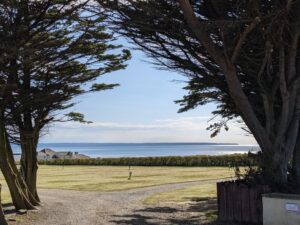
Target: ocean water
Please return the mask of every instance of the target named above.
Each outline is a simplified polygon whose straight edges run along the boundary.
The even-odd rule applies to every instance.
[[[250,151],[254,152],[259,150],[258,146],[245,145],[227,144],[198,143],[197,143],[42,143],[38,145],[38,150],[49,148],[55,151],[69,151],[76,152],[87,155],[91,157],[113,158],[118,157],[135,157],[158,156],[178,156],[201,155],[218,155],[240,153],[246,153]],[[13,148],[14,153],[20,153],[20,149],[19,146],[14,145]]]

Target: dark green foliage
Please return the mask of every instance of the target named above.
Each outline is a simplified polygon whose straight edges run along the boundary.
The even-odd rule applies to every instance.
[[[92,11],[93,5],[88,1],[79,2],[75,0],[67,1],[4,1],[0,2],[0,83],[15,87],[7,95],[11,97],[7,109],[7,124],[10,132],[14,137],[15,141],[19,141],[18,133],[23,131],[30,132],[35,136],[39,136],[40,131],[50,122],[65,119],[57,116],[60,110],[64,110],[74,105],[73,98],[88,92],[112,89],[118,84],[110,84],[98,83],[97,78],[104,74],[126,68],[125,62],[130,56],[130,51],[120,48],[123,46],[113,44],[114,38],[112,34],[107,31],[104,23],[105,15],[95,16]],[[85,121],[71,113],[67,119],[73,116],[75,121]]]
[[[185,88],[188,92],[182,99],[176,102],[181,106],[180,112],[187,111],[208,103],[214,102],[217,107],[213,114],[220,117],[222,121],[212,124],[207,128],[213,132],[212,136],[216,135],[223,129],[228,130],[227,121],[240,117],[247,127],[245,130],[253,134],[262,151],[261,157],[262,161],[261,166],[269,182],[279,186],[287,183],[287,164],[292,159],[296,146],[300,146],[299,119],[300,99],[300,79],[299,75],[300,67],[300,0],[265,1],[251,0],[197,0],[193,1],[185,0],[157,0],[137,1],[128,0],[122,1],[108,0],[98,2],[112,11],[111,22],[118,32],[127,37],[139,48],[152,58],[155,64],[165,69],[181,72],[189,79]],[[300,187],[300,157],[294,157],[294,167],[293,171]],[[300,152],[300,147],[296,151]]]
[[[68,117],[68,120],[82,123],[93,123],[90,121],[86,121],[83,114],[75,112],[71,112],[65,115]]]
[[[99,14],[95,15],[91,10],[96,6],[89,0],[83,1],[71,0],[67,1],[57,0],[5,0],[0,2],[0,99],[3,95],[6,101],[3,110],[5,114],[5,125],[11,141],[20,144],[22,150],[21,163],[21,171],[26,183],[34,197],[38,200],[36,188],[37,168],[36,150],[39,138],[43,134],[48,125],[54,122],[71,120],[88,123],[82,114],[73,112],[63,116],[59,114],[75,104],[74,97],[90,92],[106,90],[114,88],[117,84],[105,84],[96,79],[100,76],[126,67],[125,62],[130,56],[129,50],[124,50],[118,45],[112,43],[115,39],[112,33],[108,32],[104,22],[105,16]]]
[[[247,154],[231,154],[233,155],[209,156],[204,155],[200,156],[176,156],[154,157],[141,157],[107,158],[102,158],[80,159],[53,159],[46,161],[40,161],[39,164],[44,165],[88,165],[111,166],[173,166],[183,166],[188,167],[199,166],[208,167],[213,166],[217,167],[219,166],[224,167],[247,166],[251,165],[252,166],[256,165],[255,161],[247,156]]]
[[[213,102],[218,106],[213,112],[213,114],[222,118],[218,125],[209,127],[213,136],[219,133],[221,128],[226,128],[226,122],[240,115],[230,95],[226,80],[219,66],[215,63],[187,25],[182,14],[178,1],[170,0],[129,1],[99,1],[100,4],[112,10],[115,15],[109,18],[116,32],[127,37],[141,50],[145,52],[153,61],[155,65],[161,68],[181,73],[189,79],[186,85],[187,94],[180,100],[175,101],[181,106],[179,112],[184,112],[202,105]],[[224,32],[226,40],[226,45],[233,44],[230,42],[238,40],[244,26],[252,20],[252,16],[247,15],[252,13],[252,9],[247,11],[248,5],[247,1],[238,1],[235,5],[230,0],[226,1],[191,1],[198,17],[205,17],[208,21],[213,20],[213,22],[203,22],[207,30],[210,30],[216,40],[222,45],[222,37],[217,37]],[[246,94],[251,96],[251,102],[256,105],[255,110],[260,117],[264,116],[262,112],[263,105],[261,99],[252,97],[258,92],[259,85],[255,78],[257,72],[255,69],[260,66],[261,48],[262,43],[254,43],[258,47],[259,57],[256,55],[256,61],[245,59],[239,61],[239,67],[244,67],[251,68],[250,72],[239,71],[238,75],[245,89]],[[251,39],[255,42],[262,33],[253,33]],[[246,58],[251,50],[245,48],[243,53]],[[234,46],[228,46],[228,54],[232,53]],[[241,19],[243,22],[236,22],[235,20]],[[234,18],[235,13],[238,18]]]

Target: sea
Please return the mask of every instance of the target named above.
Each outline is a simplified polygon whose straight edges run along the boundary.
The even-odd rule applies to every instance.
[[[41,149],[47,148],[51,149],[55,151],[68,151],[77,152],[88,156],[94,158],[98,157],[105,158],[131,157],[166,156],[180,156],[203,155],[219,155],[239,153],[255,152],[259,151],[259,147],[254,145],[241,145],[229,143],[225,144],[226,143],[193,143],[40,143],[38,146],[38,150],[43,150]],[[16,145],[12,146],[14,154],[20,154],[20,147]]]

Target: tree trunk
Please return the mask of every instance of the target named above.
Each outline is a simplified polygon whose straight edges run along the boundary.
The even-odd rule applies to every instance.
[[[298,142],[296,146],[293,154],[292,167],[292,173],[293,177],[292,178],[295,183],[297,193],[300,193],[300,138],[298,138]]]
[[[37,138],[34,137],[33,132],[32,133],[28,135],[21,134],[21,146],[22,150],[21,163],[21,173],[27,185],[29,190],[33,195],[37,201],[40,201],[37,191],[37,172],[38,168],[37,155]]]
[[[34,205],[30,202],[29,198],[21,184],[16,166],[16,165],[12,164],[8,158],[7,153],[7,148],[5,143],[4,145],[1,139],[0,154],[0,167],[7,184],[9,188],[12,199],[14,205],[17,210],[22,209],[34,209]],[[2,133],[1,136],[3,135]]]
[[[2,113],[0,120],[0,168],[3,174],[7,184],[9,188],[12,199],[14,205],[17,210],[22,209],[35,209],[34,205],[38,205],[37,201],[34,198],[30,193],[28,189],[17,168],[13,158],[13,154],[7,137],[3,121]]]
[[[26,183],[21,175],[18,170],[15,164],[14,158],[13,157],[13,153],[10,145],[8,139],[7,140],[8,146],[7,144],[8,149],[7,151],[9,160],[11,165],[13,165],[13,168],[15,172],[17,175],[17,179],[18,179],[22,189],[32,205],[37,206],[39,205],[39,201],[36,200],[34,196],[30,191],[28,188]]]
[[[8,224],[5,218],[4,212],[2,207],[1,194],[1,183],[0,185],[0,224],[3,225],[8,225]]]
[[[265,182],[270,185],[273,191],[284,191],[286,187],[287,183],[288,167],[288,161],[290,160],[281,153],[285,150],[281,149],[276,150],[278,151],[274,150],[275,154],[269,154],[270,151],[266,151],[263,155],[263,156],[260,167],[263,169],[263,174]]]
[[[279,160],[281,161],[273,162],[271,169],[273,169],[273,180],[272,178],[275,187],[278,188],[279,192],[283,187],[283,191],[286,187],[287,183],[288,166],[288,162],[285,161],[285,160]],[[268,175],[267,173],[266,175]]]

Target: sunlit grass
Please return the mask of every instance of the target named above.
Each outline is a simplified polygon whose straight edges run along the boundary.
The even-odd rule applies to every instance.
[[[131,180],[128,180],[128,167],[124,166],[64,166],[41,166],[39,170],[38,188],[47,188],[68,189],[84,191],[112,191],[125,190],[142,187],[152,186],[161,184],[210,179],[217,179],[234,176],[234,171],[223,167],[141,167],[132,167],[131,170],[133,172]]]
[[[128,167],[124,166],[46,166],[44,165],[39,167],[38,176],[38,188],[62,189],[84,191],[117,191],[163,184],[172,183],[191,181],[213,179],[219,179],[234,176],[234,170],[224,167],[131,167],[131,171],[133,172],[131,180],[128,180]],[[0,181],[3,185],[2,198],[4,202],[9,201],[9,194],[2,176]]]
[[[11,201],[11,197],[8,189],[5,183],[3,182],[2,175],[1,176],[1,182],[2,186],[1,193],[1,202],[4,203],[10,203]]]
[[[204,201],[216,197],[216,183],[210,183],[206,184],[195,185],[185,188],[178,189],[176,190],[163,192],[155,194],[147,198],[144,202],[146,204],[155,204],[169,202],[177,202],[198,201]]]

